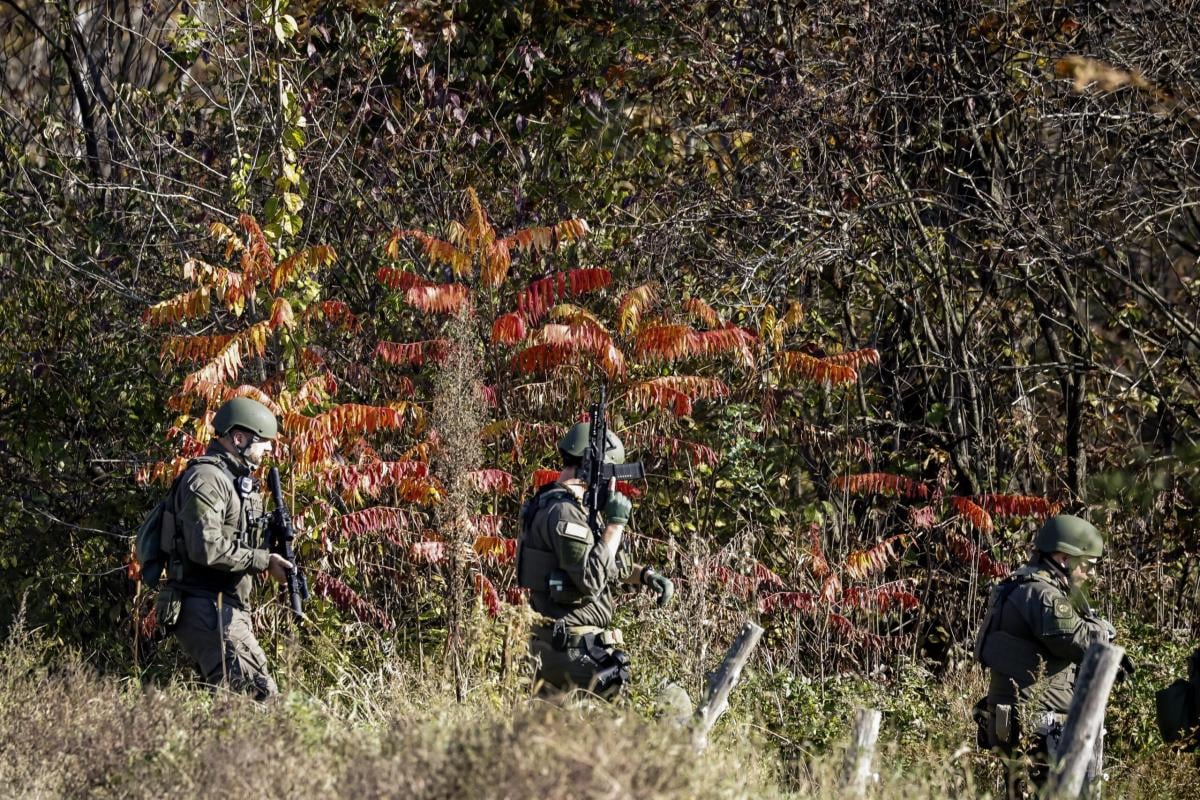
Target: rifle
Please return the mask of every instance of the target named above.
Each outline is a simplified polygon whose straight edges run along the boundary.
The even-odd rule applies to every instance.
[[[268,483],[274,502],[275,509],[270,515],[268,523],[268,547],[271,552],[279,555],[293,565],[286,573],[286,586],[292,611],[298,621],[304,619],[303,602],[310,597],[306,578],[299,571],[293,546],[295,533],[291,518],[283,499],[278,468],[272,467],[268,474]]]
[[[640,480],[645,478],[645,468],[641,462],[619,464],[605,463],[604,458],[607,440],[606,399],[606,389],[601,386],[599,401],[590,407],[590,429],[587,449],[577,476],[586,483],[584,503],[588,513],[589,526],[597,535],[601,532],[600,513],[609,500],[609,486],[613,479],[622,480]]]

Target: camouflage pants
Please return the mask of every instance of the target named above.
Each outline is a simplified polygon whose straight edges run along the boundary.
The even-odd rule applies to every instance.
[[[222,605],[219,610],[216,600],[186,595],[182,601],[182,609],[174,632],[182,648],[198,665],[205,683],[214,686],[225,684],[236,691],[252,694],[257,700],[264,700],[278,693],[276,683],[268,672],[266,657],[252,632],[250,616],[243,610],[229,605]]]
[[[601,635],[571,636],[565,648],[556,647],[548,635],[535,633],[530,642],[530,652],[539,662],[535,682],[537,696],[548,697],[578,689],[590,691],[604,699],[614,699],[629,681],[629,661],[627,655],[610,644],[604,644]]]

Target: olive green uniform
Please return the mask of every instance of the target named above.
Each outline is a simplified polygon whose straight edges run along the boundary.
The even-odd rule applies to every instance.
[[[231,687],[263,699],[277,693],[276,684],[268,672],[266,658],[253,633],[247,607],[254,575],[267,569],[270,553],[265,547],[263,504],[258,485],[241,459],[214,442],[202,459],[192,462],[176,488],[173,507],[177,537],[166,590],[179,598],[181,605],[174,632],[183,649],[197,662],[205,681],[213,686],[227,681]]]
[[[518,578],[520,585],[529,589],[532,608],[546,619],[544,624],[536,626],[530,646],[532,654],[540,659],[537,677],[540,692],[548,688],[565,691],[575,688],[589,689],[605,697],[614,696],[628,679],[628,656],[614,646],[621,643],[619,632],[610,629],[613,617],[613,586],[629,578],[633,565],[610,551],[588,522],[588,516],[578,494],[565,484],[556,483],[540,490],[522,511],[522,527],[518,548]]]
[[[1023,733],[1031,740],[1035,765],[1030,777],[1036,785],[1046,778],[1046,756],[1053,756],[1072,697],[1077,668],[1087,648],[1094,642],[1106,642],[1110,638],[1106,625],[1092,615],[1082,600],[1074,600],[1065,572],[1039,556],[997,585],[991,593],[988,610],[976,644],[976,657],[990,672],[987,706],[988,745],[1010,755],[1018,751],[1019,736]]]

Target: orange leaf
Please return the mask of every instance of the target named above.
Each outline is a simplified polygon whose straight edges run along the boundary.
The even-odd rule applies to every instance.
[[[525,316],[528,322],[536,322],[559,300],[565,297],[594,291],[608,286],[611,282],[611,271],[600,268],[583,268],[556,273],[531,283],[517,298],[517,307]]]
[[[710,328],[719,328],[723,323],[720,317],[714,309],[706,302],[699,298],[692,297],[685,300],[683,304],[683,310],[695,319]]]
[[[320,570],[312,572],[312,589],[316,596],[327,600],[340,609],[353,614],[361,622],[375,624],[387,631],[393,627],[393,621],[382,611],[359,595],[342,581]]]
[[[952,507],[977,530],[989,534],[993,532],[994,527],[990,515],[982,508],[968,498],[952,496],[948,499]]]
[[[676,376],[649,379],[632,385],[626,390],[625,401],[632,409],[644,411],[654,407],[670,410],[677,416],[686,416],[691,414],[694,400],[701,399],[724,398],[729,396],[729,388],[720,380],[693,376]]]
[[[760,614],[770,614],[780,611],[789,610],[810,614],[816,611],[819,600],[815,594],[808,592],[780,592],[762,597],[758,603]]]
[[[390,289],[406,291],[412,288],[426,287],[433,285],[430,281],[412,272],[406,270],[386,267],[380,267],[376,273],[377,279]]]
[[[1062,507],[1060,503],[1054,503],[1042,497],[1000,494],[986,494],[973,498],[975,502],[992,516],[1005,517],[1027,517],[1048,518],[1058,513]]]
[[[216,385],[233,382],[236,378],[242,363],[238,339],[234,339],[220,351],[216,357],[202,368],[185,377],[181,391],[185,395],[192,394],[197,385],[202,384]]]
[[[866,365],[877,365],[879,361],[879,351],[873,348],[867,348],[824,357],[822,360],[826,363],[839,366],[848,367],[856,372]]]
[[[535,489],[539,489],[545,485],[556,482],[560,474],[560,470],[539,468],[533,473],[532,482]]]
[[[273,261],[267,241],[260,227],[253,217],[243,213],[239,218],[238,222],[246,233],[249,244],[242,252],[241,260],[242,270],[247,279],[252,283],[258,283],[270,276],[273,270]]]
[[[898,560],[904,550],[912,541],[911,537],[905,534],[899,534],[883,540],[872,547],[862,551],[853,552],[846,558],[845,567],[846,574],[855,579],[862,580],[873,574],[880,572],[886,569]]]
[[[326,266],[336,261],[336,254],[331,246],[325,245],[318,245],[296,252],[275,266],[271,273],[270,286],[272,292],[277,292],[285,285],[317,268]]]
[[[731,325],[717,330],[691,333],[688,338],[687,347],[690,354],[711,356],[729,352],[735,353],[743,366],[751,367],[755,364],[754,347],[757,341],[753,334],[741,328]]]
[[[501,612],[501,602],[497,591],[493,583],[480,573],[473,573],[472,577],[473,583],[489,615],[496,618]]]
[[[180,294],[174,297],[151,306],[143,312],[142,319],[144,323],[154,325],[165,325],[199,317],[208,313],[210,309],[210,291],[206,286]]]
[[[234,339],[234,334],[218,334],[207,336],[172,336],[167,338],[162,345],[160,353],[163,361],[171,359],[177,362],[184,361],[207,361],[212,359]]]
[[[822,359],[800,351],[780,351],[775,354],[776,367],[782,380],[799,377],[810,381],[831,386],[840,386],[856,382],[858,377],[856,369]]]
[[[408,303],[418,309],[429,313],[456,314],[462,306],[468,302],[468,290],[466,286],[457,283],[438,285],[413,286],[405,291],[405,298]]]
[[[448,265],[456,276],[467,275],[471,266],[471,257],[452,244],[417,230],[395,230],[384,251],[391,257],[396,258],[399,254],[398,242],[402,239],[413,239],[419,243],[426,258],[432,263],[442,263]]]
[[[865,494],[876,494],[891,495],[909,499],[924,499],[929,497],[929,489],[927,485],[902,476],[886,473],[864,473],[860,474],[834,477],[830,482],[830,490],[858,495]]]
[[[394,530],[419,530],[423,524],[420,514],[408,509],[380,506],[376,506],[336,517],[332,523],[333,530],[344,536],[359,535],[371,532]]]
[[[514,489],[514,480],[512,475],[504,470],[490,468],[473,471],[467,474],[468,479],[472,481],[477,491],[484,493],[496,492],[503,494],[509,494]]]
[[[516,248],[523,253],[534,251],[547,252],[558,248],[562,243],[579,241],[591,232],[585,220],[579,219],[570,219],[549,227],[536,227],[519,230],[510,235],[503,240],[507,246]]]
[[[646,283],[626,292],[619,301],[618,308],[619,331],[624,335],[631,335],[639,329],[642,317],[656,298],[657,286],[653,283]]]
[[[847,607],[877,611],[882,613],[894,608],[909,610],[917,608],[920,604],[919,598],[907,589],[908,582],[901,580],[870,588],[852,587],[845,590],[841,599],[842,604]]]
[[[382,341],[377,344],[375,351],[375,357],[393,365],[402,366],[421,366],[427,362],[438,363],[442,362],[446,357],[449,345],[448,339],[433,339],[407,343],[399,343]]]
[[[415,561],[432,565],[437,564],[445,560],[447,553],[446,542],[438,541],[421,541],[412,544],[409,551],[410,557]]]
[[[467,194],[469,212],[466,225],[462,231],[463,241],[470,247],[476,249],[486,246],[495,240],[495,232],[488,220],[486,212],[483,208],[473,187],[468,187]]]
[[[306,326],[310,321],[321,318],[333,325],[337,325],[352,331],[357,330],[360,324],[357,317],[345,302],[337,300],[326,300],[313,303],[306,307],[301,317]]]
[[[474,551],[479,555],[490,558],[501,564],[507,564],[515,561],[517,546],[517,539],[486,535],[477,536],[473,544]]]
[[[651,361],[673,361],[678,360],[690,354],[689,344],[693,330],[687,325],[663,324],[641,329],[636,336],[634,344],[634,354],[636,358]]]
[[[502,285],[508,274],[511,264],[511,256],[507,242],[503,240],[498,240],[490,243],[485,247],[482,255],[481,280],[484,285],[491,288],[496,288]]]
[[[526,337],[526,328],[523,315],[518,312],[511,312],[499,316],[492,325],[492,343],[511,345],[518,343]]]
[[[969,540],[960,534],[954,533],[947,533],[947,543],[950,550],[957,559],[970,563],[977,569],[980,575],[995,578],[1005,577],[1008,573],[1007,567],[996,562],[986,553],[977,547]]]
[[[276,297],[273,303],[270,321],[270,327],[276,329],[280,327],[284,327],[290,329],[294,326],[294,316],[289,302],[284,297]]]

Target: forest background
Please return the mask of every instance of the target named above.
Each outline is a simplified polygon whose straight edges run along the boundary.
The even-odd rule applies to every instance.
[[[1046,2],[652,3],[117,2],[0,0],[0,276],[0,624],[11,629],[0,701],[7,793],[136,796],[140,787],[222,790],[246,777],[210,765],[311,764],[261,792],[558,795],[563,779],[538,765],[565,764],[577,794],[652,796],[834,793],[832,772],[853,706],[885,710],[881,793],[973,796],[993,784],[996,767],[973,749],[968,712],[983,684],[968,655],[990,582],[1023,559],[1040,520],[1059,508],[1085,513],[1108,537],[1095,602],[1143,668],[1117,690],[1108,728],[1112,780],[1119,795],[1152,797],[1195,793],[1192,765],[1158,743],[1152,694],[1178,673],[1196,634],[1197,255],[1200,251],[1196,37],[1191,4]],[[184,685],[189,668],[172,644],[153,641],[150,599],[131,557],[131,533],[186,457],[204,446],[211,410],[237,393],[267,401],[283,419],[282,469],[314,595],[303,631],[265,589],[255,619],[289,701],[266,715]],[[553,445],[604,383],[615,427],[650,473],[636,493],[633,553],[678,579],[679,601],[662,611],[636,592],[622,598],[620,619],[638,668],[630,704],[589,718],[527,706],[526,613],[511,572],[518,505],[554,464]],[[706,760],[649,720],[660,681],[675,680],[694,696],[745,618],[769,631]],[[293,750],[271,738],[280,729],[302,744]]]

